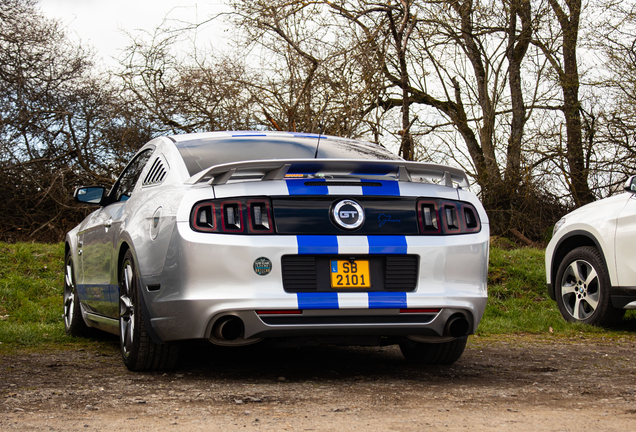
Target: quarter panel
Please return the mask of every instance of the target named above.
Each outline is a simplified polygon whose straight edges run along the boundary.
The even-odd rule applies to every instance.
[[[636,241],[636,198],[632,195],[618,217],[616,231],[616,263],[617,281],[616,285],[625,287],[630,286],[636,286],[636,259],[634,258]]]
[[[176,219],[177,210],[184,193],[183,187],[175,186],[161,186],[141,190],[142,197],[130,218],[127,229],[130,235],[133,247],[137,253],[139,270],[141,275],[150,275],[162,273],[172,233]]]

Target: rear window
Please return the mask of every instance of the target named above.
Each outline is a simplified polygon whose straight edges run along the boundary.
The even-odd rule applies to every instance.
[[[178,142],[176,145],[182,157],[191,176],[209,167],[220,164],[253,160],[292,159],[313,159],[316,155],[317,137],[293,137],[288,138],[277,136],[240,136],[234,137],[204,138]],[[378,145],[368,143],[330,137],[321,137],[317,158],[389,160],[401,160],[401,158]]]

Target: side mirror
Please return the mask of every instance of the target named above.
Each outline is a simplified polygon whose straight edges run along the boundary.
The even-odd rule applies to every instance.
[[[636,175],[635,175],[628,178],[624,186],[625,191],[629,192],[634,193],[636,192]]]
[[[74,198],[76,202],[85,204],[100,205],[105,193],[105,188],[100,186],[95,186],[93,187],[81,187],[76,189],[74,194]]]

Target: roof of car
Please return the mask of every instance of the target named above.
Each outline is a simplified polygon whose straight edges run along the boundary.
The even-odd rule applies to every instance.
[[[169,136],[179,151],[191,176],[210,167],[223,164],[247,161],[293,159],[336,159],[402,161],[400,157],[392,153],[381,145],[344,138],[323,135],[291,132],[227,131],[177,135]]]

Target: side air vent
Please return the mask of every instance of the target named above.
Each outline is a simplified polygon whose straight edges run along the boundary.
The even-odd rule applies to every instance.
[[[148,173],[142,183],[142,186],[146,186],[155,185],[162,183],[166,176],[168,171],[167,172],[166,166],[161,157],[157,157],[153,163]]]

